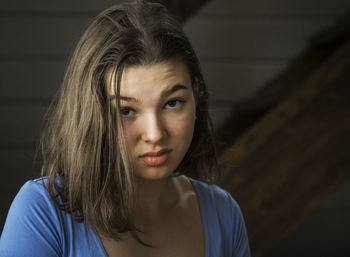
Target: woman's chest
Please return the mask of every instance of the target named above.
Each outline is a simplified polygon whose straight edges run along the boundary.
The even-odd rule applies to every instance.
[[[162,233],[160,232],[151,234],[151,233],[139,234],[142,241],[147,244],[151,244],[151,247],[143,245],[130,237],[127,240],[110,242],[103,241],[104,248],[109,257],[118,257],[122,256],[139,257],[165,257],[163,256],[172,257],[205,257],[205,240],[203,231],[194,224],[190,227],[185,226],[181,228],[180,225],[178,228],[171,230],[165,229],[166,233]]]
[[[130,235],[126,236],[125,240],[119,241],[110,241],[102,240],[105,249],[109,257],[117,257],[122,256],[129,257],[165,257],[205,257],[205,252],[206,244],[204,229],[199,208],[197,207],[186,213],[174,213],[168,218],[157,222],[153,224],[148,224],[143,233],[137,233],[143,242],[153,246],[149,247],[141,244]]]

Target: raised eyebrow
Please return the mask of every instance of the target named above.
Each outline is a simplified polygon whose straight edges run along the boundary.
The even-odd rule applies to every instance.
[[[175,92],[181,90],[188,90],[188,87],[184,85],[178,84],[175,85],[169,89],[162,92],[161,94],[161,98],[163,99],[169,96]],[[131,97],[119,96],[119,99],[124,101],[131,102],[139,102],[141,101],[133,97]],[[110,95],[110,100],[112,101],[116,99],[116,95],[112,95],[111,97]]]
[[[161,97],[163,99],[169,96],[175,92],[179,90],[188,90],[188,87],[184,85],[178,84],[175,85],[171,88],[162,92]]]
[[[131,97],[119,96],[119,99],[124,101],[131,102],[139,102],[139,100],[133,97]],[[111,97],[110,95],[110,101],[112,101],[116,99],[117,98],[116,95],[112,95]]]

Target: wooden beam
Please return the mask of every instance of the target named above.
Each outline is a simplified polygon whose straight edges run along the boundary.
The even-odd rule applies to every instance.
[[[184,22],[190,17],[201,7],[209,0],[193,0],[189,1],[183,0],[147,0],[150,2],[157,2],[162,4],[167,7],[170,12],[174,15],[176,19],[182,23]]]
[[[350,163],[349,159],[350,147],[350,121],[348,117],[350,113],[350,40],[348,40],[319,68],[306,80],[298,85],[289,95],[268,113],[221,155],[220,160],[222,167],[222,181],[221,186],[229,190],[239,203],[245,215],[253,256],[261,257],[274,247],[285,235],[296,227],[324,200],[340,185],[350,178]]]
[[[232,105],[232,115],[221,127],[217,129],[216,138],[219,143],[219,151],[221,153],[228,147],[234,143],[237,138],[238,138],[267,112],[278,105],[282,101],[299,85],[305,81],[315,70],[333,54],[337,51],[337,49],[345,42],[344,37],[337,36],[333,38],[329,38],[321,40],[323,33],[318,36],[313,37],[319,40],[313,40],[314,43],[310,44],[308,48],[291,62],[286,69],[277,76],[270,82],[262,87],[249,99],[242,102],[238,102]]]

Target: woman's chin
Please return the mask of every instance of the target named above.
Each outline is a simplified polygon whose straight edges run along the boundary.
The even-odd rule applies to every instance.
[[[157,167],[150,167],[140,172],[135,171],[135,176],[136,180],[151,181],[161,180],[169,178],[173,173],[173,172],[163,168]]]

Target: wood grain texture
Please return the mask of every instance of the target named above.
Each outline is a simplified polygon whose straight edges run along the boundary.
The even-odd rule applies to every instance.
[[[0,55],[1,59],[9,59],[14,58],[41,59],[50,57],[55,59],[68,57],[73,51],[74,47],[83,31],[86,27],[91,19],[84,17],[76,17],[72,18],[62,17],[43,17],[39,16],[33,17],[20,16],[20,17],[13,16],[11,17],[0,17],[0,32],[2,36],[2,40],[0,42]]]
[[[306,50],[296,57],[285,67],[279,67],[283,70],[262,87],[258,89],[249,97],[243,98],[239,101],[232,103],[231,108],[236,111],[232,113],[231,118],[230,118],[221,123],[217,131],[217,137],[221,139],[225,143],[219,148],[220,152],[233,143],[240,135],[261,118],[264,113],[273,108],[282,101],[302,83],[343,44],[344,40],[336,36],[335,38],[328,38],[321,43],[319,40],[317,44],[311,43]],[[241,76],[246,74],[243,71]],[[269,73],[273,73],[271,69]],[[234,75],[233,70],[231,75]],[[234,88],[236,84],[231,87]]]
[[[126,2],[128,0],[105,0],[101,1],[89,0],[77,0],[73,1],[67,0],[54,1],[40,0],[27,1],[19,0],[3,0],[0,4],[0,14],[9,16],[34,14],[35,15],[41,14],[47,16],[64,16],[68,14],[75,16],[83,15],[94,16],[100,11],[111,6],[122,2]]]
[[[184,29],[193,44],[196,51],[200,57],[216,59],[239,58],[248,58],[252,59],[271,58],[279,60],[292,57],[299,53],[306,45],[305,39],[311,34],[327,26],[332,24],[332,20],[326,19],[306,21],[290,20],[279,20],[247,21],[229,20],[206,20],[198,21],[194,20],[184,25]],[[17,17],[0,17],[0,32],[2,36],[0,43],[0,55],[1,59],[20,58],[56,58],[66,59],[71,53],[80,36],[92,18],[84,17],[29,17],[25,16]]]
[[[160,3],[167,7],[168,9],[174,16],[177,20],[183,23],[184,22],[189,18],[200,8],[209,0],[193,0],[189,1],[183,0],[147,0],[150,2],[155,2]]]
[[[348,86],[350,79],[350,41],[348,41],[326,62],[309,77],[305,82],[298,86],[291,95],[267,114],[253,127],[237,140],[235,144],[222,155],[220,160],[223,166],[223,181],[222,186],[230,191],[240,204],[245,215],[252,249],[254,256],[262,256],[270,250],[277,242],[293,229],[332,192],[350,176],[350,165],[348,158],[350,139],[350,120],[345,118],[350,114],[350,106],[349,102],[350,90]]]
[[[227,102],[235,103],[240,102],[244,99],[248,99],[260,88],[262,84],[266,84],[269,82],[287,66],[287,61],[283,60],[270,60],[266,59],[256,60],[234,60],[236,59],[228,60],[206,60],[205,57],[201,63],[203,72],[210,95],[211,99],[215,101]]]
[[[19,147],[13,147],[2,145],[0,145],[0,152],[2,159],[1,163],[2,165],[2,178],[0,182],[0,190],[6,190],[19,189],[27,180],[35,178],[40,176],[40,169],[39,160],[35,161],[36,146],[35,144],[32,144]]]
[[[57,60],[53,59],[45,60],[32,60],[19,59],[15,60],[0,60],[0,69],[2,73],[0,77],[0,89],[1,93],[0,98],[0,102],[21,101],[26,101],[36,99],[51,99],[57,91],[64,76],[64,71],[66,64],[66,60]],[[1,104],[0,108],[2,108]]]
[[[35,101],[34,103],[26,103],[25,101],[21,101],[21,103],[7,104],[0,104],[0,114],[2,126],[0,126],[0,146],[2,144],[7,145],[12,144],[15,146],[21,147],[21,145],[25,145],[37,142],[39,138],[40,128],[43,122],[43,118],[48,108],[48,104]]]
[[[321,0],[294,1],[286,0],[252,0],[248,1],[244,0],[217,0],[213,1],[210,1],[203,9],[200,14],[205,17],[214,15],[223,17],[228,15],[233,16],[249,17],[258,16],[266,16],[270,17],[274,16],[287,18],[290,17],[303,17],[308,18],[317,17],[340,16],[346,9],[346,7],[350,7],[350,2],[347,0],[319,1]]]
[[[241,14],[256,15],[275,15],[284,16],[289,15],[297,16],[304,15],[309,17],[322,15],[327,16],[337,16],[344,12],[346,6],[350,6],[349,0],[339,0],[327,1],[313,0],[301,1],[279,0],[252,0],[248,1],[244,0],[216,0],[214,1],[207,1],[200,14],[207,15],[237,15]],[[0,12],[4,13],[35,12],[58,13],[73,12],[77,14],[82,13],[90,13],[94,15],[98,11],[102,10],[114,4],[127,1],[128,0],[105,0],[101,1],[87,0],[77,0],[73,1],[67,0],[54,1],[40,0],[25,1],[17,0],[3,0],[0,4]],[[186,1],[190,4],[197,1]]]
[[[21,1],[3,1],[0,5],[0,14],[3,16],[16,16],[20,15],[35,16],[66,16],[83,16],[87,17],[95,16],[97,11],[101,11],[113,5],[124,2],[131,2],[126,0],[110,0],[98,1],[86,0],[88,1],[79,0],[72,2],[67,0],[59,1],[49,1],[37,0],[29,2]],[[179,21],[183,22],[195,13],[208,0],[177,1],[179,0],[145,0],[149,2],[156,2],[161,3],[167,7]]]

